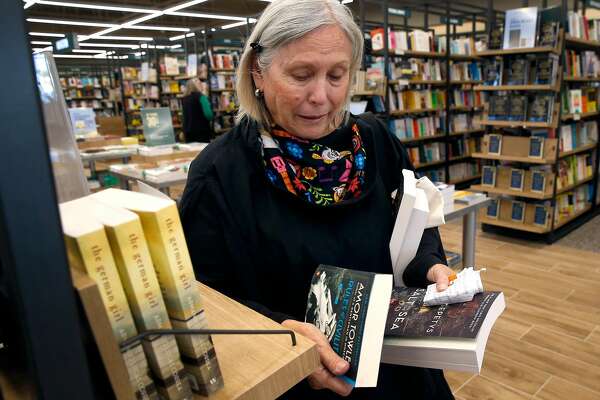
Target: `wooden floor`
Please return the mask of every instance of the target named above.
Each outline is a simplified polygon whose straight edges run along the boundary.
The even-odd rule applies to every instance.
[[[600,400],[600,254],[554,245],[526,242],[479,232],[476,245],[476,264],[488,268],[482,275],[486,290],[502,290],[507,298],[507,308],[495,325],[487,345],[481,376],[448,371],[446,376],[458,400],[512,399],[583,400]],[[460,252],[462,236],[461,224],[450,224],[440,228],[445,248]]]

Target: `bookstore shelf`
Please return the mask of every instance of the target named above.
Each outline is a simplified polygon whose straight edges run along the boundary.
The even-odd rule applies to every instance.
[[[425,113],[440,112],[445,110],[441,108],[426,108],[424,109],[405,110],[401,111],[392,111],[390,112],[390,116],[399,116],[415,114],[421,114]]]
[[[453,80],[449,83],[452,85],[477,85],[483,83],[483,81],[481,80]]]
[[[586,213],[591,210],[592,205],[590,203],[583,209],[579,211],[557,223],[556,223],[554,228],[557,229],[576,219],[582,215]]]
[[[523,128],[557,128],[558,122],[555,118],[552,123],[543,122],[521,121],[505,121],[484,119],[480,121],[480,125],[501,127],[516,128],[522,127]]]
[[[391,85],[434,85],[445,86],[446,84],[447,83],[443,80],[417,80],[410,79],[406,80],[390,80],[387,82]]]
[[[235,89],[233,88],[224,88],[220,89],[211,89],[211,92],[235,92]]]
[[[457,156],[455,157],[451,157],[447,160],[450,162],[455,162],[465,160],[472,157],[471,156],[471,155],[466,154],[468,155]]]
[[[542,227],[529,224],[519,223],[510,221],[500,220],[493,219],[489,218],[482,213],[481,218],[482,223],[496,226],[534,233],[540,234],[544,234],[550,232],[550,228],[546,227]]]
[[[483,110],[483,107],[481,106],[451,106],[450,109],[452,111],[462,112],[479,111]]]
[[[561,120],[563,121],[572,120],[570,119],[576,120],[590,118],[595,117],[600,115],[600,111],[597,111],[593,112],[589,112],[577,114],[565,114],[561,116]]]
[[[569,82],[600,82],[600,77],[566,77],[565,76],[564,81]]]
[[[499,155],[485,153],[475,152],[470,155],[474,158],[478,158],[491,160],[506,161],[518,162],[536,164],[552,164],[556,161],[554,159],[538,158],[517,156]]]
[[[584,146],[579,147],[573,150],[559,153],[559,158],[563,158],[576,154],[584,152],[595,149],[597,145],[596,143],[592,143]]]
[[[400,139],[402,143],[408,143],[424,141],[429,140],[442,139],[447,136],[444,134],[439,134],[437,135],[425,136],[414,138],[406,138]]]
[[[565,40],[565,46],[568,48],[572,48],[585,50],[589,50],[600,51],[600,41],[581,39],[582,38],[571,37],[570,35],[566,35]]]
[[[560,92],[560,80],[557,80],[557,84],[553,85],[500,85],[496,86],[486,85],[478,85],[473,88],[473,90],[478,91],[541,91],[549,91]]]
[[[414,167],[416,169],[423,169],[427,168],[444,164],[447,161],[443,160],[437,160],[439,161],[435,161],[424,163],[415,164]]]
[[[564,187],[560,189],[557,189],[557,194],[561,194],[567,192],[576,188],[593,180],[595,178],[592,176],[588,177],[575,183],[571,185]]]
[[[545,47],[522,48],[518,49],[496,50],[487,50],[475,53],[480,57],[496,56],[515,55],[521,54],[540,53],[551,53],[559,55],[561,50],[554,47],[545,46]]]
[[[537,193],[529,191],[523,190],[523,191],[501,188],[485,186],[479,184],[473,185],[469,189],[480,192],[485,192],[494,194],[515,196],[520,197],[542,200],[552,198],[552,193],[548,194],[542,193]]]
[[[449,182],[449,184],[453,184],[456,185],[462,183],[467,182],[481,178],[481,175],[479,174],[475,175],[462,178],[452,179]]]

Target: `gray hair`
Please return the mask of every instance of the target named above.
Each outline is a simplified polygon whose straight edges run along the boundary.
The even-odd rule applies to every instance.
[[[236,118],[236,122],[240,122],[246,116],[258,122],[268,129],[273,122],[263,100],[256,97],[254,92],[256,88],[251,74],[255,55],[258,66],[262,72],[267,70],[271,64],[274,57],[280,48],[303,37],[309,33],[324,26],[337,25],[347,36],[352,44],[353,51],[349,70],[350,76],[350,83],[344,106],[339,110],[340,116],[344,115],[350,99],[350,87],[356,72],[360,67],[362,59],[364,46],[362,32],[354,21],[350,9],[336,0],[276,0],[266,8],[257,22],[250,36],[247,41],[238,66],[236,80],[236,92],[240,106]],[[262,47],[260,55],[251,48],[250,43],[259,43]]]

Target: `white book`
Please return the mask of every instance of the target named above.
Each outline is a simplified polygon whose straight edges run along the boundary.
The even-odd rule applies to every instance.
[[[523,7],[525,8],[514,9],[506,11],[505,19],[504,38],[503,49],[525,48],[534,47],[535,43],[537,29],[538,7]]]
[[[427,220],[429,215],[429,207],[427,197],[424,191],[416,187],[416,180],[412,171],[407,170],[403,170],[404,184],[404,192],[397,215],[390,243],[390,253],[393,266],[394,280],[396,286],[405,286],[403,275],[405,269],[415,256],[419,246],[423,232],[427,224]]]

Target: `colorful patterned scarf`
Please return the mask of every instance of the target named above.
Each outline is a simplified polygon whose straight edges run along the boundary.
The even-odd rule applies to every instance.
[[[261,135],[263,158],[267,178],[274,185],[296,195],[310,203],[322,206],[326,206],[360,196],[365,179],[366,152],[364,148],[357,124],[352,123],[352,149],[337,151],[317,142],[298,138],[279,128],[274,128],[270,134],[262,130]],[[340,129],[349,129],[347,126]]]

